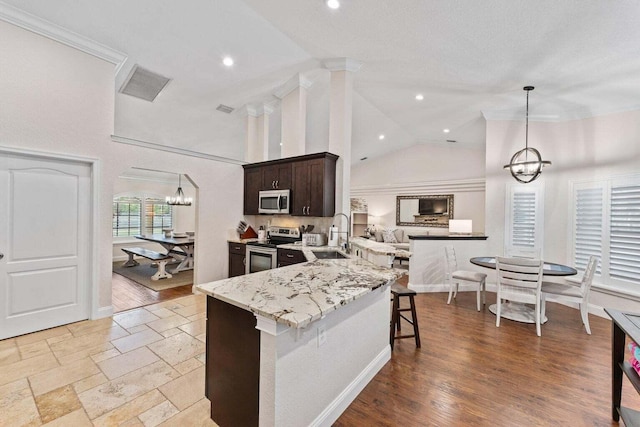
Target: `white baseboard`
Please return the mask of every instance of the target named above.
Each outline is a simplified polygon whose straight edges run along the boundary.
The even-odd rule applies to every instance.
[[[391,350],[388,344],[343,391],[330,403],[309,426],[331,426],[354,400],[364,388],[374,377],[390,359],[391,355]]]

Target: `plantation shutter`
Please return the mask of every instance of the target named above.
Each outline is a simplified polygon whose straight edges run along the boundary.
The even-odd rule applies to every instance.
[[[158,198],[145,198],[145,234],[159,234],[163,232],[163,229],[172,229],[172,206],[167,204],[166,201]]]
[[[609,273],[610,277],[640,283],[640,184],[622,185],[618,186],[612,185],[611,189],[610,210],[610,230]]]
[[[536,193],[532,192],[515,192],[512,199],[512,216],[511,239],[511,246],[515,247],[534,248],[536,243]]]
[[[574,219],[574,258],[573,262],[577,269],[584,271],[590,256],[595,255],[600,259],[602,257],[604,189],[601,186],[596,188],[589,188],[577,189],[574,193],[574,204],[575,208]]]
[[[142,204],[141,198],[137,197],[118,197],[113,200],[112,223],[112,233],[113,237],[132,236],[140,234],[141,226],[141,220],[140,215]]]

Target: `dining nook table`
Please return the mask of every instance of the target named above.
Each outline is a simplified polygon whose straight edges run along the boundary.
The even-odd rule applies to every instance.
[[[184,237],[180,236],[174,236],[168,237],[163,234],[153,234],[149,235],[136,235],[135,238],[147,241],[158,243],[166,249],[166,254],[180,261],[179,264],[170,272],[175,274],[187,270],[192,270],[194,265],[194,255],[195,239],[186,235]]]
[[[501,311],[501,317],[525,323],[535,323],[535,310],[532,305],[516,302],[508,302],[502,304]],[[577,274],[577,270],[572,267],[552,262],[543,261],[543,276],[571,276]],[[488,256],[482,256],[480,257],[474,257],[469,260],[472,264],[496,270],[496,257]],[[495,315],[498,308],[496,304],[491,304],[488,309]],[[540,319],[540,323],[545,323],[547,320],[546,316]]]

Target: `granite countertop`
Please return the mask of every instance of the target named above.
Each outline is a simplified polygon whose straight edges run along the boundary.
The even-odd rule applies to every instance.
[[[388,243],[378,242],[374,240],[356,237],[351,240],[351,244],[358,246],[362,248],[370,251],[377,254],[386,255],[392,255],[398,257],[407,258],[411,257],[412,253],[404,249],[398,248]]]
[[[407,272],[404,270],[380,267],[360,258],[317,260],[198,285],[195,287],[201,292],[220,300],[295,328],[304,328],[317,319],[403,276]],[[319,248],[315,247],[302,247],[295,245],[306,253]]]

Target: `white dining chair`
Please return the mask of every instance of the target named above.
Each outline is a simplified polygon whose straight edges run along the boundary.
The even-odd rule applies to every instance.
[[[464,281],[477,283],[477,310],[480,311],[482,305],[486,304],[486,298],[485,294],[486,286],[486,280],[487,274],[473,271],[458,270],[455,249],[451,246],[445,246],[445,255],[447,268],[445,272],[447,280],[449,284],[449,292],[447,304],[450,304],[452,297],[455,298],[459,289],[459,282]]]
[[[496,257],[497,290],[496,313],[496,327],[500,326],[502,300],[508,300],[510,304],[516,302],[534,304],[536,330],[537,336],[541,336],[541,290],[543,271],[543,261],[538,259],[529,259],[516,257],[512,258]]]
[[[591,256],[587,264],[583,277],[579,284],[573,283],[569,280],[563,278],[558,282],[553,282],[543,281],[542,286],[542,302],[541,315],[543,319],[546,311],[546,295],[553,295],[556,300],[564,300],[569,302],[578,303],[583,324],[588,335],[591,334],[588,316],[588,304],[591,286],[596,269],[598,260],[596,256]]]

